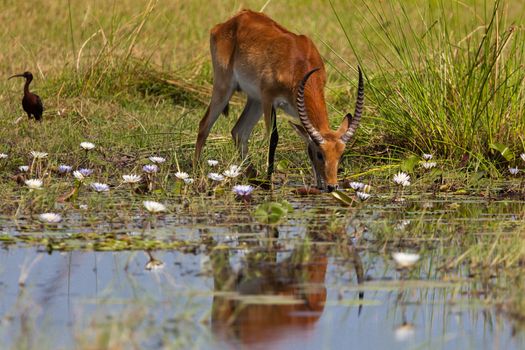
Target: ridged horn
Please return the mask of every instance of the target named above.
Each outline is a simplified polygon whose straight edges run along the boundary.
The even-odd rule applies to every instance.
[[[363,79],[362,72],[359,66],[358,67],[359,78],[358,87],[356,105],[354,115],[348,114],[347,116],[349,119],[348,124],[348,128],[345,133],[341,137],[341,142],[346,143],[351,139],[355,132],[359,124],[361,119],[364,102],[364,84]]]
[[[297,104],[297,108],[300,120],[302,124],[308,133],[310,137],[314,142],[321,145],[324,141],[323,137],[311,123],[308,117],[305,106],[304,97],[304,92],[306,83],[310,76],[321,68],[316,68],[306,73],[302,79],[299,85],[298,89],[296,102]]]

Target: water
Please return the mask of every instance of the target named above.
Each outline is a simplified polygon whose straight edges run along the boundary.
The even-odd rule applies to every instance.
[[[504,271],[487,278],[473,276],[468,264],[456,263],[449,269],[443,268],[469,248],[452,237],[473,237],[479,239],[496,235],[511,235],[521,228],[524,204],[519,202],[487,202],[478,198],[423,198],[400,205],[379,199],[358,209],[344,209],[328,195],[323,197],[291,198],[295,212],[274,229],[253,222],[250,213],[254,208],[243,204],[226,203],[220,207],[179,204],[176,212],[146,224],[135,211],[129,219],[108,221],[85,218],[81,213],[69,216],[57,229],[46,228],[43,236],[66,241],[75,233],[98,234],[101,240],[152,237],[164,242],[184,241],[178,250],[99,251],[79,250],[48,253],[45,245],[18,243],[6,246],[0,252],[0,309],[2,342],[6,348],[98,348],[102,347],[147,348],[185,348],[222,349],[239,348],[272,349],[391,348],[504,349],[521,348],[524,344],[520,325],[503,311],[492,290],[520,288]],[[0,221],[3,232],[12,235],[42,235],[42,228],[27,218],[15,225],[7,218]],[[421,252],[421,262],[411,271],[397,271],[389,253],[396,250]]]

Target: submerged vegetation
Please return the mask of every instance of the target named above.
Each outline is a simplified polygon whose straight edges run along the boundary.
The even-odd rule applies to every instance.
[[[0,75],[7,77],[30,69],[36,77],[31,87],[42,97],[45,107],[42,124],[27,120],[21,109],[21,82],[0,80],[0,241],[7,251],[33,251],[35,261],[17,265],[19,289],[5,294],[18,296],[16,306],[0,319],[9,328],[23,322],[16,338],[0,332],[13,347],[35,347],[30,326],[38,317],[16,309],[25,300],[30,271],[42,264],[42,253],[94,254],[97,272],[97,254],[115,253],[125,272],[164,271],[163,282],[154,274],[155,286],[174,299],[141,299],[138,305],[127,305],[115,320],[94,318],[86,330],[76,323],[73,336],[83,348],[188,347],[209,332],[230,339],[231,328],[257,338],[253,330],[273,325],[248,323],[250,311],[265,315],[265,306],[280,306],[279,312],[295,313],[315,324],[325,308],[373,307],[385,301],[403,316],[394,316],[395,339],[412,339],[420,321],[405,311],[417,303],[461,306],[491,310],[510,319],[516,333],[522,332],[525,315],[521,270],[525,261],[524,225],[525,153],[524,3],[503,0],[429,1],[424,4],[401,1],[343,1],[280,3],[269,1],[191,1],[126,1],[76,4],[45,0],[34,4],[8,0],[0,16],[6,28],[0,31]],[[209,27],[226,19],[243,7],[260,9],[294,32],[306,33],[313,39],[327,63],[328,83],[326,92],[333,124],[337,125],[355,95],[355,70],[359,63],[366,77],[366,114],[342,160],[339,178],[343,189],[330,195],[315,190],[302,140],[279,118],[280,139],[271,191],[244,176],[248,162],[239,158],[229,135],[246,97],[234,96],[229,117],[221,116],[208,140],[201,163],[193,167],[192,159],[198,123],[205,111],[212,87],[208,42]],[[258,124],[250,141],[250,162],[264,176],[267,142],[263,126]],[[160,303],[177,309],[175,319],[150,315]],[[146,251],[139,271],[133,264],[139,251]],[[11,284],[0,281],[0,293]],[[425,291],[416,298],[409,290]],[[181,297],[187,304],[173,306]],[[211,348],[218,342],[202,340]],[[11,20],[26,12],[24,20]],[[422,336],[419,344],[432,344]]]

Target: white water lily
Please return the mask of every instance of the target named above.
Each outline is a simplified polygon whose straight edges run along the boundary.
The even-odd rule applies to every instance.
[[[21,165],[23,166],[19,166],[18,168],[20,172],[25,172],[29,171],[29,166],[25,165]]]
[[[361,191],[357,191],[356,194],[359,199],[363,201],[364,201],[370,198],[372,196],[368,193],[362,192]]]
[[[93,183],[91,183],[90,186],[94,191],[99,192],[108,192],[110,188],[109,189],[109,185],[103,183],[95,182]]]
[[[218,181],[223,181],[225,177],[223,175],[216,173],[210,173],[206,176],[212,180],[215,181],[220,182]]]
[[[186,178],[182,180],[187,184],[192,184],[194,183],[194,179],[192,178]]]
[[[422,155],[423,159],[425,160],[429,160],[433,158],[433,155],[431,154],[426,154],[426,153]]]
[[[143,204],[147,211],[148,211],[151,213],[157,213],[166,211],[166,206],[161,203],[153,201],[143,201]]]
[[[396,253],[392,253],[392,256],[397,265],[401,268],[407,268],[413,266],[420,258],[419,254],[400,252],[394,252]]]
[[[357,191],[361,189],[365,186],[365,184],[361,182],[357,182],[353,181],[355,182],[350,182],[350,186],[353,190]]]
[[[71,166],[62,164],[63,165],[59,165],[58,170],[61,173],[67,173],[71,172],[72,168]]]
[[[243,197],[250,196],[254,189],[254,187],[250,185],[235,185],[232,189],[233,192],[237,195]]]
[[[178,179],[184,180],[189,178],[189,174],[185,172],[176,172],[175,175]]]
[[[81,148],[85,150],[91,150],[95,148],[95,144],[90,142],[81,142],[80,145]]]
[[[33,158],[38,159],[42,159],[47,157],[48,155],[48,153],[35,151],[31,151],[30,153]]]
[[[73,175],[78,181],[83,181],[85,178],[83,174],[79,171],[75,171],[74,170]]]
[[[430,169],[436,166],[438,164],[435,162],[422,162],[421,165],[426,169]]]
[[[401,186],[405,187],[410,185],[410,176],[407,174],[403,172],[399,172],[394,176],[393,181],[397,184],[401,185]]]
[[[211,160],[207,160],[208,165],[213,167],[218,165],[220,163],[216,160],[210,159]]]
[[[0,153],[0,159],[4,159],[8,158],[8,155],[4,153]]]
[[[149,159],[151,162],[160,164],[165,162],[167,160],[163,157],[155,156],[150,156]]]
[[[122,176],[124,183],[126,183],[131,184],[140,182],[142,179],[143,178],[139,175],[132,174],[128,175],[122,175]]]
[[[231,178],[233,178],[237,177],[241,174],[240,167],[236,165],[231,165],[229,169],[224,171],[223,174],[225,176]]]
[[[142,169],[143,169],[144,172],[149,173],[154,173],[158,172],[158,166],[154,164],[146,164],[148,165],[144,165]]]
[[[516,168],[509,167],[509,173],[512,175],[517,175],[519,172],[519,168],[515,167]]]
[[[51,213],[43,213],[39,215],[39,219],[41,222],[48,223],[58,223],[62,221],[62,218],[60,214],[53,213],[49,212]]]
[[[26,186],[33,190],[38,190],[42,188],[43,182],[42,180],[38,179],[29,179],[25,181]]]

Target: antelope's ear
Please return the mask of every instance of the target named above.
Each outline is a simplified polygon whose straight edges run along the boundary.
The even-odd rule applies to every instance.
[[[312,140],[309,135],[306,129],[302,125],[293,123],[294,122],[289,121],[289,123],[296,132],[307,142],[312,142]]]
[[[350,125],[351,121],[353,117],[351,113],[348,113],[344,118],[340,126],[337,131],[340,136],[341,136],[346,133]]]

